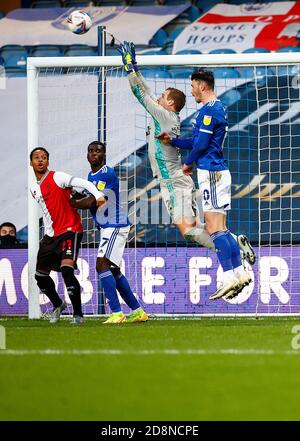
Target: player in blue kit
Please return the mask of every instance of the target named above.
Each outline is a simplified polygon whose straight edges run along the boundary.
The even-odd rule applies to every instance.
[[[192,93],[197,103],[203,104],[196,118],[191,138],[173,138],[167,133],[162,133],[158,137],[162,142],[178,148],[191,150],[182,168],[184,174],[191,175],[194,161],[197,166],[198,181],[202,196],[202,205],[204,214],[206,229],[214,242],[218,258],[224,273],[223,285],[209,298],[214,300],[223,297],[230,299],[235,297],[246,286],[251,282],[251,278],[242,265],[239,244],[252,265],[255,261],[255,254],[246,236],[242,235],[238,236],[239,246],[226,226],[226,213],[231,207],[231,175],[223,155],[223,147],[228,129],[227,116],[223,105],[214,92],[214,76],[210,70],[200,69],[192,73],[191,80]]]
[[[79,199],[74,198],[70,200],[74,208],[89,209],[96,224],[101,233],[101,237],[97,256],[96,269],[99,275],[109,305],[112,312],[108,319],[103,323],[108,324],[119,324],[125,321],[130,322],[144,322],[148,320],[147,314],[141,307],[134,295],[126,278],[120,271],[120,266],[130,227],[129,221],[121,206],[119,192],[119,181],[114,169],[106,165],[106,148],[103,142],[94,141],[88,145],[87,159],[91,166],[91,170],[88,175],[88,181],[92,182],[105,196],[106,202],[105,206],[99,209],[95,206],[93,198],[89,195]],[[126,318],[125,314],[121,310],[121,306],[117,294],[117,290],[128,306],[132,309],[132,313]]]

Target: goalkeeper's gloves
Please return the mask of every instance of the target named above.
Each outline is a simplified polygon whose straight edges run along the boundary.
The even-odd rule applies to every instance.
[[[139,68],[137,64],[136,57],[135,46],[133,42],[127,42],[125,41],[124,43],[126,47],[127,51],[128,52],[130,53],[132,61],[133,67],[134,65],[134,69],[136,72],[140,69]]]
[[[130,53],[127,49],[126,42],[123,43],[125,44],[121,44],[120,47],[119,49],[118,47],[118,52],[121,54],[122,58],[123,65],[126,72],[128,74],[135,72],[133,63],[132,58]]]

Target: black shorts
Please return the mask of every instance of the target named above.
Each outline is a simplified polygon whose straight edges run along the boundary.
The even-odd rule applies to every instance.
[[[45,235],[41,241],[39,246],[39,250],[37,256],[37,262],[36,269],[46,271],[60,271],[61,263],[62,259],[72,259],[76,262],[82,238],[82,233],[66,232],[59,236],[51,237]]]

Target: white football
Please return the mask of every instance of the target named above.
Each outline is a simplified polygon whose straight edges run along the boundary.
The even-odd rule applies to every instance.
[[[91,27],[92,26],[92,22],[91,18],[89,14],[81,10],[76,10],[71,13],[67,19],[68,28],[74,33],[77,34],[83,34],[87,32]]]

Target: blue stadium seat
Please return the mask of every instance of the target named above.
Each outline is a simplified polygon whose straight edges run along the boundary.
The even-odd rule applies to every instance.
[[[4,66],[5,64],[5,63],[4,59],[0,56],[0,66]]]
[[[116,47],[112,47],[108,45],[106,47],[106,55],[109,56],[120,56],[120,53],[118,52]],[[98,54],[98,50],[96,47],[96,55]]]
[[[174,41],[181,33],[185,28],[185,26],[179,26],[174,29],[173,29],[167,39],[166,43],[169,43],[174,42]]]
[[[231,67],[219,67],[221,68],[217,68],[213,69],[214,74],[215,78],[221,79],[222,78],[239,78],[240,76],[239,72],[235,69]]]
[[[300,48],[299,46],[295,47],[291,46],[286,46],[288,47],[283,47],[277,50],[277,52],[300,52]]]
[[[72,45],[66,48],[65,51],[65,56],[93,56],[97,55],[96,49],[92,47],[84,44],[80,45],[79,44],[77,45]]]
[[[4,14],[2,10],[0,10],[0,19],[4,17]]]
[[[219,49],[215,49],[210,51],[209,54],[232,54],[237,52],[232,49],[226,48],[221,48]]]
[[[199,9],[200,11],[205,12],[206,12],[213,7],[219,3],[221,2],[217,0],[197,0],[196,5]]]
[[[259,47],[255,48],[249,48],[243,51],[242,53],[269,53],[270,51],[270,50],[265,48]]]
[[[267,79],[266,78],[275,74],[275,72],[274,68],[263,66],[258,66],[255,68],[247,66],[243,67],[239,67],[238,70],[240,72],[240,76],[244,79],[248,79],[250,80],[254,79],[256,73],[256,77],[259,79],[259,83],[260,82]]]
[[[280,76],[287,76],[300,75],[300,66],[298,65],[290,65],[286,66],[279,66],[273,69],[275,70],[277,75]]]
[[[220,98],[223,103],[227,106],[230,106],[239,101],[241,97],[241,93],[238,91],[234,89],[231,89],[224,93]]]
[[[164,50],[167,55],[168,53],[168,55],[173,53],[173,46],[174,42],[170,42],[166,44],[163,49]]]
[[[161,47],[165,46],[167,39],[168,36],[167,35],[166,31],[162,29],[159,29],[154,35],[150,41],[150,44],[152,44],[152,43],[158,46],[162,46]]]
[[[186,69],[182,68],[173,68],[169,70],[169,72],[172,78],[176,79],[183,78],[190,78],[191,76],[192,71],[190,68]]]
[[[143,70],[142,72],[144,77],[147,78],[170,78],[170,75],[168,71],[164,69],[155,68],[157,69],[149,68],[143,68]]]
[[[26,77],[26,70],[25,68],[9,67],[5,69],[5,73],[7,77]]]
[[[55,57],[62,56],[62,53],[58,46],[52,45],[40,45],[33,48],[30,55],[31,55],[34,57]]]
[[[198,8],[194,5],[193,5],[188,9],[187,14],[188,19],[192,22],[198,19],[201,14],[201,13]]]
[[[182,50],[181,50],[177,52],[176,51],[176,55],[180,55],[195,54],[201,54],[202,52],[198,50],[194,49],[184,49]]]
[[[48,0],[50,1],[42,0],[36,0],[29,6],[32,8],[60,8],[61,6],[60,2],[58,1],[52,0],[54,1]]]
[[[26,68],[27,58],[28,54],[26,48],[23,47],[18,45],[6,45],[1,48],[0,53],[5,62],[5,67],[18,68],[22,67]]]

